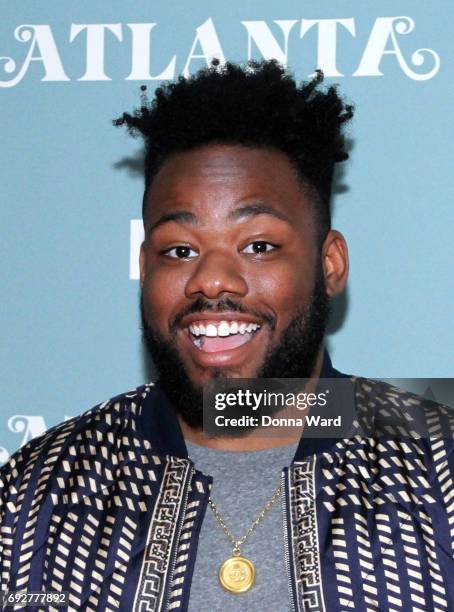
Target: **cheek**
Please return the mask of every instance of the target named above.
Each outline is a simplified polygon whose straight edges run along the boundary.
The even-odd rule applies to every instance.
[[[271,266],[267,266],[266,272],[252,274],[249,279],[249,286],[252,294],[260,300],[269,305],[278,317],[278,327],[286,326],[288,322],[295,314],[310,298],[314,281],[313,269],[309,263],[284,262]]]
[[[168,333],[168,323],[175,313],[179,311],[185,303],[185,297],[184,289],[186,281],[185,279],[169,277],[169,271],[159,270],[154,270],[146,276],[143,286],[144,305],[147,316],[152,323],[163,333]]]

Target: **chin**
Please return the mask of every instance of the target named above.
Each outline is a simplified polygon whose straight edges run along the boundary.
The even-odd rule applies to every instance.
[[[201,387],[205,383],[212,380],[219,379],[244,378],[244,379],[253,378],[257,378],[257,371],[252,372],[244,372],[238,369],[228,368],[213,367],[204,369],[202,373],[193,374],[190,370],[188,376],[192,384],[196,387]]]

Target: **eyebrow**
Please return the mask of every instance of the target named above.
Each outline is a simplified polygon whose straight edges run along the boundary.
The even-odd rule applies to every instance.
[[[289,217],[282,212],[270,205],[265,204],[261,202],[257,202],[235,209],[228,214],[228,219],[239,220],[253,216],[263,214],[267,214],[273,216],[289,223],[290,223]],[[150,227],[148,231],[151,232],[158,227],[163,224],[173,221],[192,224],[194,225],[198,223],[197,215],[187,211],[173,211],[171,212],[165,213]]]
[[[258,203],[253,203],[234,210],[229,214],[229,218],[237,220],[261,214],[267,214],[275,217],[290,223],[289,217],[282,212],[270,205],[265,204],[261,202],[256,202]]]
[[[161,225],[173,221],[193,224],[197,224],[197,217],[193,213],[186,211],[172,211],[164,214],[148,229],[149,233]]]

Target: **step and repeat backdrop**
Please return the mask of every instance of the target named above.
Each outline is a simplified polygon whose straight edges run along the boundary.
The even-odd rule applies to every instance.
[[[343,371],[380,378],[452,377],[453,328],[454,116],[454,45],[452,35],[454,6],[450,0],[381,0],[301,0],[264,0],[175,2],[100,0],[23,0],[19,3],[0,3],[0,47],[1,291],[1,366],[0,463],[24,443],[56,423],[80,413],[103,400],[141,384],[153,376],[142,347],[139,315],[138,252],[142,235],[140,216],[142,189],[140,142],[112,126],[112,119],[140,104],[140,85],[147,84],[149,96],[162,81],[193,73],[216,57],[222,61],[273,58],[289,66],[299,80],[308,78],[318,66],[324,70],[327,84],[338,83],[342,94],[357,107],[350,133],[352,158],[344,167],[334,199],[334,225],[348,237],[352,273],[345,296],[336,303],[328,343],[335,366]]]

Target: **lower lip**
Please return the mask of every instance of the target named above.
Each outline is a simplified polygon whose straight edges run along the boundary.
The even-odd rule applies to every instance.
[[[233,366],[238,365],[248,357],[251,350],[254,350],[254,345],[258,336],[262,333],[263,327],[254,333],[251,339],[239,347],[227,350],[212,352],[207,352],[195,346],[188,331],[183,329],[182,332],[186,344],[189,348],[192,359],[201,367],[226,366]]]

